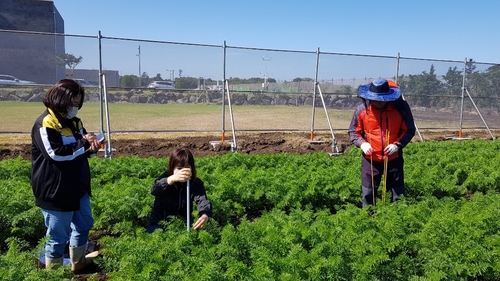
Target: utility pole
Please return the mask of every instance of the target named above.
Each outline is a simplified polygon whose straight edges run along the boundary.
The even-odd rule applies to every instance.
[[[169,72],[169,76],[171,81],[173,82],[174,80],[174,70],[172,70],[166,69],[167,72]]]
[[[265,70],[263,74],[262,72],[260,73],[264,75],[264,82],[262,86],[266,91],[267,89],[268,76],[267,67],[267,62],[272,60],[270,59],[272,58],[269,58],[266,54],[262,59],[265,63]]]

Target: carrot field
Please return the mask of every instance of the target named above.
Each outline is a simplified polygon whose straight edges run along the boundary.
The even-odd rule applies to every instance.
[[[378,201],[377,207],[361,209],[360,174],[360,149],[354,149],[338,157],[330,157],[326,153],[253,155],[233,153],[217,156],[200,157],[196,159],[198,175],[205,183],[208,197],[213,206],[214,216],[203,230],[188,232],[184,221],[175,220],[166,225],[167,231],[147,234],[145,229],[154,198],[149,192],[155,178],[163,172],[168,162],[166,158],[140,158],[131,156],[109,159],[91,158],[93,196],[91,200],[95,222],[92,237],[100,248],[101,254],[96,261],[100,271],[84,276],[88,280],[500,280],[500,142],[484,140],[465,140],[461,141],[423,142],[412,143],[405,148],[405,177],[407,192],[403,200],[393,203]],[[30,184],[30,162],[22,159],[0,160],[0,280],[59,280],[75,278],[67,266],[51,272],[38,268],[34,262],[41,253],[45,231],[41,210],[35,206]]]

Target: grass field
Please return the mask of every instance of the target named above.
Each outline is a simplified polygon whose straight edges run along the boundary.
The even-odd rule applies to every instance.
[[[170,138],[177,133],[210,134],[218,134],[222,131],[223,113],[221,105],[188,103],[162,104],[109,103],[110,127],[112,133],[125,132],[135,133],[135,137],[141,131],[167,131]],[[309,132],[312,127],[312,106],[287,106],[275,105],[271,106],[245,105],[243,106],[233,106],[234,124],[235,130],[240,132],[265,131],[300,131]],[[1,101],[0,108],[2,119],[0,126],[0,143],[9,143],[13,141],[25,142],[29,141],[29,133],[34,121],[45,109],[43,103]],[[413,111],[415,121],[420,129],[445,128],[456,130],[459,125],[459,113]],[[83,121],[88,131],[99,132],[101,127],[100,102],[86,102],[78,115]],[[346,131],[352,118],[353,109],[335,109],[329,108],[328,113],[334,132]],[[330,130],[323,107],[316,107],[314,115],[314,130],[318,132]],[[464,127],[483,127],[478,116],[468,114],[465,120]],[[230,132],[232,128],[228,105],[224,110],[224,132]],[[497,116],[486,116],[491,128],[496,128],[500,127]],[[106,131],[106,118],[103,125]],[[469,125],[471,121],[475,121],[473,125]]]
[[[222,105],[189,103],[181,104],[145,104],[123,103],[109,103],[110,126],[112,131],[159,130],[186,131],[200,131],[205,132],[222,130]],[[312,121],[312,108],[307,106],[294,107],[290,106],[262,106],[253,105],[249,106],[234,106],[233,110],[235,129],[240,130],[302,130],[307,131],[311,129]],[[0,126],[0,132],[29,132],[35,119],[45,110],[43,103],[13,102],[0,102],[0,106],[3,117]],[[95,102],[86,102],[78,115],[83,120],[87,130],[100,130],[100,104]],[[337,110],[329,109],[329,116],[334,128],[347,128],[352,116],[352,110]],[[329,128],[323,108],[316,108],[315,115],[315,128]],[[231,122],[228,105],[225,110],[225,130],[231,130]]]

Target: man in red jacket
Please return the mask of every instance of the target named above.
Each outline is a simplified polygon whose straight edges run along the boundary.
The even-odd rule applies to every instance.
[[[400,88],[392,81],[384,79],[373,80],[370,84],[362,85],[358,88],[358,95],[363,101],[355,110],[349,129],[349,134],[352,144],[362,149],[363,153],[362,162],[362,206],[375,205],[375,196],[385,171],[386,177],[386,188],[392,192],[391,202],[398,199],[400,195],[405,194],[404,175],[404,163],[402,150],[411,140],[415,133],[414,120],[408,104],[402,97]]]

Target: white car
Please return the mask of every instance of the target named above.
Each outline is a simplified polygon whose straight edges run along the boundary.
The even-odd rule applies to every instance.
[[[147,86],[148,88],[161,89],[175,89],[175,88],[174,84],[170,81],[154,81]]]
[[[36,84],[36,82],[31,81],[21,80],[15,77],[10,75],[6,75],[0,74],[0,85],[29,85]]]
[[[93,82],[87,81],[83,79],[72,79],[75,81],[81,85],[81,86],[86,87],[98,87],[98,84],[97,84]]]

